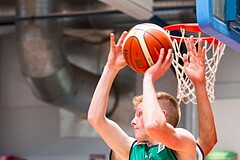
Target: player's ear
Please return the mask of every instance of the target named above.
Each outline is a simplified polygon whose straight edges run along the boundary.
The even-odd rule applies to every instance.
[[[166,110],[162,110],[162,111],[166,117]]]

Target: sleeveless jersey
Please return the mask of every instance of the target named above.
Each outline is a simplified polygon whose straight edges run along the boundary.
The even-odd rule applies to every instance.
[[[129,160],[177,160],[177,159],[173,153],[173,151],[162,144],[160,144],[148,147],[147,143],[142,142],[140,143],[134,143],[132,146],[129,157]]]
[[[204,154],[201,148],[197,142],[196,145],[196,151],[197,155],[196,156],[196,160],[204,160]]]
[[[196,149],[197,153],[196,160],[204,160],[204,154],[201,148],[197,143],[196,145]],[[109,160],[121,160],[119,159],[115,159],[111,157],[112,153],[112,149],[111,151],[110,149]],[[134,159],[130,159],[131,157],[130,156],[131,156],[133,147],[134,144],[135,146],[136,142],[137,141],[135,141],[132,146],[131,148],[131,152],[130,152],[129,160],[133,160]],[[157,146],[159,147],[159,150],[161,150],[161,146]],[[174,156],[175,159],[172,160],[174,160],[177,158]],[[167,150],[168,150],[170,150],[168,147]],[[152,146],[155,147],[156,150],[156,146]],[[163,152],[167,151],[166,150],[164,151]],[[139,153],[134,153],[137,154]],[[155,159],[158,160],[160,159]],[[150,146],[149,148],[151,148]],[[135,159],[137,159],[136,157]],[[140,158],[139,160],[141,160]]]

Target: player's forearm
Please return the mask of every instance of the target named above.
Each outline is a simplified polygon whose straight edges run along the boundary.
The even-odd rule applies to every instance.
[[[166,119],[160,106],[156,96],[156,92],[154,87],[154,83],[151,76],[147,75],[146,77],[146,74],[143,80],[143,117],[145,129],[154,130],[157,128],[161,127],[162,125],[166,125]]]
[[[106,114],[109,96],[110,90],[113,82],[118,72],[119,71],[113,68],[109,68],[108,66],[105,66],[103,72],[97,85],[91,101],[88,113],[88,121],[92,124],[101,122],[102,119],[105,118],[105,114]]]
[[[206,87],[205,85],[197,85],[199,86],[195,86],[197,99],[198,111],[198,119],[199,131],[199,135],[198,142],[202,149],[203,149],[205,156],[209,153],[216,143],[217,141],[217,137],[215,125],[214,118],[210,102],[208,98]]]

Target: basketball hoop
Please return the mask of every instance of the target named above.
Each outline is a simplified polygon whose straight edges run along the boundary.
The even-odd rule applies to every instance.
[[[178,103],[182,102],[186,104],[190,102],[196,104],[196,100],[195,89],[193,84],[184,71],[183,63],[183,51],[181,51],[182,47],[185,43],[185,39],[192,35],[194,36],[193,41],[194,39],[195,46],[198,42],[198,39],[201,38],[203,42],[203,44],[206,49],[205,63],[206,69],[205,75],[206,77],[206,88],[208,93],[208,97],[211,103],[215,100],[214,92],[214,88],[216,72],[218,68],[218,65],[223,54],[225,49],[226,45],[219,41],[214,38],[204,34],[199,28],[197,23],[189,23],[185,24],[176,24],[163,27],[168,33],[172,41],[173,48],[174,52],[174,58],[172,64],[175,70],[178,83],[177,94]],[[172,31],[180,31],[180,36],[173,35]]]

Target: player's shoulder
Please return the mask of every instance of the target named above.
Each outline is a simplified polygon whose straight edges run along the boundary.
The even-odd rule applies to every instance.
[[[109,159],[110,160],[124,160],[124,158],[120,158],[122,157],[118,155],[111,149],[110,148]],[[132,143],[129,151],[129,155],[131,151],[133,146],[134,146],[134,143],[135,145],[137,141],[135,141],[137,140],[132,138]]]

